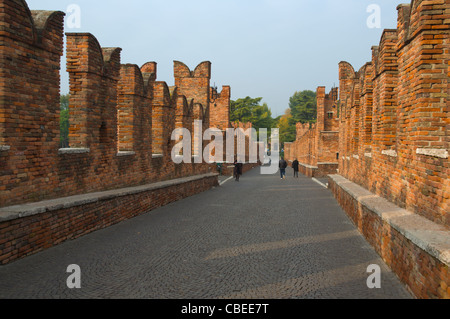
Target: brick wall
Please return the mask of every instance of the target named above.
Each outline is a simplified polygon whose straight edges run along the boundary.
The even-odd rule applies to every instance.
[[[398,28],[394,30],[384,30],[379,45],[372,48],[372,61],[366,64],[357,73],[348,62],[341,62],[339,66],[340,84],[340,132],[339,151],[341,155],[339,163],[339,171],[342,175],[400,206],[414,212],[442,225],[450,225],[449,205],[450,191],[448,151],[449,147],[449,117],[448,112],[449,96],[450,34],[449,12],[450,2],[442,0],[434,1],[413,1],[411,5],[398,5]]]
[[[217,184],[216,168],[203,161],[203,133],[212,122],[223,130],[229,127],[230,86],[224,86],[212,111],[210,107],[211,62],[200,63],[192,73],[182,62],[174,61],[175,86],[169,87],[165,82],[157,80],[157,63],[149,62],[140,67],[134,64],[121,64],[121,48],[103,48],[95,36],[89,33],[67,33],[67,68],[70,84],[69,113],[69,148],[59,150],[60,82],[60,62],[63,51],[63,12],[30,11],[24,0],[0,0],[0,20],[3,26],[0,37],[0,262],[5,263],[49,247],[63,241],[115,223],[181,198],[203,191]],[[171,138],[174,128],[187,128],[192,134],[192,144],[199,147],[191,163],[175,164],[170,157],[175,143]],[[97,193],[106,195],[106,201],[93,205],[81,202],[68,209],[52,206],[54,202],[65,202],[76,196],[90,196]],[[150,187],[146,196],[129,196],[126,190],[135,187]],[[194,124],[198,119],[204,122],[195,135]],[[41,207],[28,218],[28,208],[36,206]],[[110,192],[126,192],[112,199]],[[10,219],[11,211],[15,217]]]
[[[194,119],[201,119],[203,122],[203,129],[205,130],[210,127],[210,90],[211,68],[211,62],[207,61],[201,63],[192,71],[183,63],[178,61],[174,61],[174,71],[175,85],[178,89],[180,95],[184,95],[188,99],[194,99],[197,105],[194,108]]]
[[[329,187],[339,203],[347,213],[355,225],[398,277],[416,297],[421,299],[436,298],[446,299],[450,298],[450,282],[448,250],[448,230],[444,225],[439,225],[408,211],[401,209],[397,206],[338,175],[330,175],[329,182]]]
[[[211,103],[210,116],[210,125],[212,128],[216,128],[221,130],[225,130],[231,127],[230,120],[230,112],[231,94],[231,90],[230,86],[223,86],[222,90],[219,94],[214,88],[210,88],[211,101],[212,101],[212,97],[216,97],[215,103]]]
[[[63,52],[63,21],[64,13],[60,12],[37,11],[31,12],[23,1],[0,1],[0,19],[3,23],[0,35],[0,177],[0,206],[14,202],[21,201],[25,198],[38,199],[40,190],[46,194],[49,188],[57,187],[59,180],[54,172],[57,159],[59,132],[59,80],[60,58]]]
[[[156,80],[156,62],[148,62],[141,68],[132,64],[121,64],[121,48],[102,48],[94,35],[87,33],[67,33],[67,69],[70,81],[70,117],[69,140],[70,149],[59,149],[60,75],[60,60],[63,48],[63,12],[31,11],[23,0],[2,0],[0,4],[2,9],[0,14],[5,26],[0,36],[1,45],[0,72],[1,83],[0,128],[0,207],[72,195],[138,185],[187,176],[206,173],[211,169],[205,164],[173,164],[170,155],[174,142],[170,140],[172,131],[178,124],[192,130],[194,119],[203,119],[206,128],[209,123],[209,92],[210,62],[201,63],[190,76],[179,75],[179,62],[175,62],[174,71],[178,87],[168,87],[166,83]]]
[[[325,92],[325,87],[319,87],[317,90],[317,122],[313,124],[305,123],[306,124],[298,123],[296,127],[297,131],[296,141],[289,144],[285,144],[285,158],[289,161],[293,161],[296,159],[303,165],[300,169],[301,173],[311,177],[318,177],[325,176],[329,173],[336,173],[337,165],[337,158],[339,138],[339,126],[337,102],[338,96],[338,88],[333,88],[328,95]]]
[[[346,61],[339,63],[340,90],[339,95],[340,118],[339,129],[339,175],[331,175],[329,179],[330,188],[338,201],[361,232],[416,297],[421,298],[449,298],[448,245],[450,218],[449,200],[450,196],[449,161],[449,134],[450,18],[450,2],[446,0],[423,1],[415,0],[410,5],[404,4],[398,6],[398,28],[393,30],[384,30],[378,46],[372,47],[372,59],[357,71]]]
[[[10,218],[0,210],[0,265],[9,263],[59,244],[67,240],[72,240],[97,230],[99,230],[145,213],[170,203],[207,190],[218,185],[217,174],[206,174],[198,176],[189,177],[178,180],[173,180],[143,187],[126,188],[115,191],[74,196],[54,201],[53,200],[15,207],[15,215],[19,212],[26,216]]]

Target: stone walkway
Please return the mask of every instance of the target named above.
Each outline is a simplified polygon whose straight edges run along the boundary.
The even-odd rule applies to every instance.
[[[0,298],[139,298],[162,299],[272,299],[361,298],[365,299],[384,298],[412,298],[409,293],[360,234],[337,204],[329,190],[303,176],[294,180],[288,170],[288,180],[281,180],[278,175],[268,176],[260,175],[258,167],[244,175],[239,183],[232,180],[212,190],[163,207],[136,218],[66,243],[0,268]],[[381,266],[381,289],[368,289],[366,282],[368,277],[367,268],[373,264]],[[77,264],[81,269],[81,289],[68,289],[66,282],[68,277],[67,266]]]

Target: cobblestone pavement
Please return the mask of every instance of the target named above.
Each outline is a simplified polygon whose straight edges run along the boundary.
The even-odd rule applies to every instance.
[[[136,218],[63,244],[5,266],[0,266],[0,298],[82,298],[223,299],[352,298],[397,298],[412,298],[408,292],[352,224],[334,199],[330,191],[302,175],[299,179],[281,180],[278,175],[268,176],[260,175],[258,167],[244,175],[240,182],[230,181],[212,190],[163,207]],[[71,263],[81,266],[81,289],[68,289],[66,283],[68,277],[67,268]],[[366,284],[368,276],[367,269],[372,263],[381,266],[381,289],[369,289]]]

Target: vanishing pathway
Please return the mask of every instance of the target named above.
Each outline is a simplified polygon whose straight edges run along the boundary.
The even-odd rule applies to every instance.
[[[411,298],[407,291],[348,219],[328,190],[306,177],[292,178],[288,170],[288,180],[281,180],[278,175],[268,176],[260,175],[258,167],[244,175],[239,183],[232,180],[212,190],[152,211],[147,214],[44,251],[0,268],[0,298],[143,298],[158,299],[277,298]],[[369,289],[366,283],[368,276],[367,267],[373,263],[382,268],[382,289]],[[68,289],[66,268],[74,263],[81,267],[81,289]]]

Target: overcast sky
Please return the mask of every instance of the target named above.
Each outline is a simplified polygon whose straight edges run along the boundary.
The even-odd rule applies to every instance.
[[[288,106],[290,96],[301,90],[315,90],[319,86],[327,86],[327,93],[333,85],[338,86],[338,62],[349,61],[357,71],[364,63],[371,60],[371,46],[378,45],[383,29],[396,29],[397,19],[396,6],[402,2],[390,0],[127,0],[78,0],[26,0],[31,10],[58,10],[67,12],[68,6],[75,3],[81,10],[80,28],[69,28],[66,20],[65,32],[90,32],[97,38],[102,47],[122,47],[122,63],[132,63],[140,66],[149,61],[158,62],[158,80],[167,82],[169,86],[173,85],[173,60],[185,62],[192,70],[203,61],[212,61],[212,75],[211,84],[232,86],[232,99],[247,97],[262,97],[272,110],[274,116],[281,115]],[[369,28],[366,21],[374,12],[366,12],[370,4],[377,4],[381,10],[381,28]],[[63,64],[62,77],[62,93],[68,93],[68,78]]]

